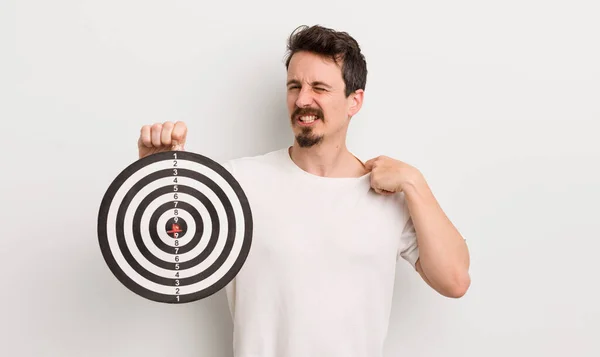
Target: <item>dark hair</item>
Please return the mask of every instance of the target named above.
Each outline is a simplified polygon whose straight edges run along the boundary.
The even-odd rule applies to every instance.
[[[295,29],[289,37],[288,41],[285,65],[287,70],[293,54],[302,51],[306,51],[331,58],[337,65],[341,61],[342,65],[341,70],[345,86],[346,97],[358,89],[366,89],[367,69],[366,61],[360,49],[358,42],[346,32],[336,31],[319,25],[315,25],[311,27],[304,25]]]

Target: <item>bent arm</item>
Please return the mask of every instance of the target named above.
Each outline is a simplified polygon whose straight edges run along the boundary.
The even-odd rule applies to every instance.
[[[470,286],[470,277],[469,273],[470,259],[467,245],[464,239],[443,211],[424,179],[419,179],[404,188],[406,202],[415,228],[419,250],[419,257],[416,263],[416,269],[427,284],[444,296],[458,298],[464,295]]]

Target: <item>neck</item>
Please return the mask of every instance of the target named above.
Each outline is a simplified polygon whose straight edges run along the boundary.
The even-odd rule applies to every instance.
[[[295,141],[288,151],[293,162],[303,170],[314,175],[326,177],[338,178],[345,177],[360,177],[366,173],[363,163],[350,152],[344,143],[331,144],[324,142],[309,148],[300,147]]]

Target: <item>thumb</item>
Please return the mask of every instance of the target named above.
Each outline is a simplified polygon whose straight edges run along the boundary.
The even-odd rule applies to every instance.
[[[175,139],[172,139],[171,148],[172,151],[183,151],[185,142],[181,142]]]
[[[184,146],[186,141],[187,131],[187,125],[183,122],[179,121],[175,123],[172,134],[172,150],[184,150]]]

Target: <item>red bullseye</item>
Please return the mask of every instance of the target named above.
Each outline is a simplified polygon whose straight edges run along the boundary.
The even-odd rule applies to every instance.
[[[181,238],[186,234],[187,230],[187,223],[183,218],[175,216],[166,221],[165,228],[166,233],[172,238],[177,239]]]
[[[172,224],[172,226],[171,230],[168,230],[167,233],[178,233],[183,232],[178,224]]]

